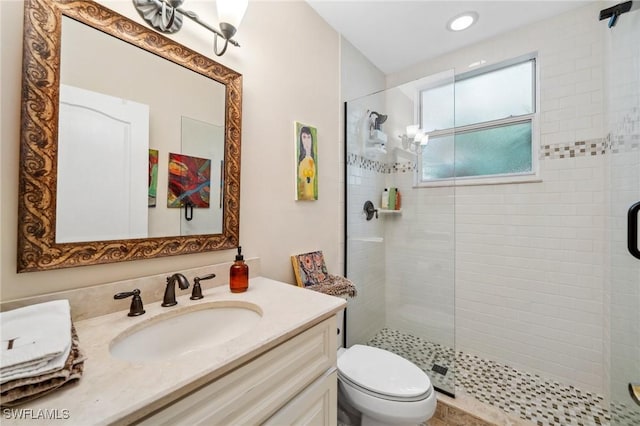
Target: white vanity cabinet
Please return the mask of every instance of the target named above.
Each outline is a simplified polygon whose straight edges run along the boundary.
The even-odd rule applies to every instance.
[[[267,426],[298,425],[335,425],[337,422],[337,370],[333,368],[315,381],[264,423]]]
[[[333,425],[337,423],[336,320],[333,316],[306,330],[272,349],[141,420],[136,424],[147,425],[254,425],[261,424],[280,425],[298,424]]]

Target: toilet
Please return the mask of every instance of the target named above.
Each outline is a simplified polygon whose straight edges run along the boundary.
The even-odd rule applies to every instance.
[[[416,365],[404,358],[383,349],[362,345],[354,345],[347,349],[339,348],[337,356],[339,405],[346,411],[361,416],[361,426],[386,425],[417,425],[432,417],[436,407],[436,394],[428,376]]]

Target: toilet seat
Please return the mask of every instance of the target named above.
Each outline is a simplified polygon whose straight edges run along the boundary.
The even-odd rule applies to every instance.
[[[383,399],[402,402],[420,401],[429,397],[433,390],[429,377],[413,363],[397,355],[385,350],[369,346],[355,345],[343,352],[338,358],[338,377],[359,390],[369,395]]]
[[[396,402],[418,402],[426,399],[432,394],[432,389],[427,390],[424,394],[418,396],[412,397],[402,397],[392,396],[381,393],[375,392],[360,385],[352,381],[343,375],[338,371],[338,378],[344,383],[372,397],[389,401]]]

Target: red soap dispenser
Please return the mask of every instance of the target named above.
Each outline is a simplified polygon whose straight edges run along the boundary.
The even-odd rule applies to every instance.
[[[231,292],[235,293],[239,293],[244,292],[248,289],[249,281],[249,269],[248,265],[244,261],[243,256],[241,252],[241,248],[239,245],[238,252],[235,258],[235,261],[230,268],[230,288]]]

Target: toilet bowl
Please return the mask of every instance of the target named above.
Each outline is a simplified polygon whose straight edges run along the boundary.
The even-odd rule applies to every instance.
[[[433,416],[436,406],[436,395],[428,376],[417,366],[404,358],[383,349],[361,345],[354,345],[348,349],[340,348],[338,352],[338,372],[339,402],[347,411],[355,409],[361,416],[363,426],[374,425],[416,425],[425,421]]]

